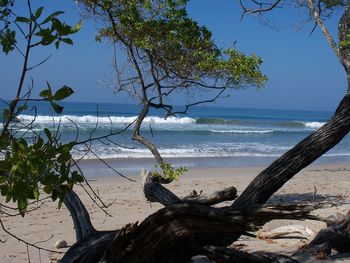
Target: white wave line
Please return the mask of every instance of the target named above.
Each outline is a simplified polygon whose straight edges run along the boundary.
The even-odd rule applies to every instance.
[[[49,123],[61,121],[61,123],[71,123],[70,119],[71,120],[77,123],[96,123],[97,121],[100,123],[111,123],[109,122],[116,123],[132,123],[138,116],[125,117],[127,116],[114,116],[106,117],[108,116],[99,117],[91,115],[86,115],[82,116],[72,115],[54,116],[42,115],[35,116],[31,115],[19,115],[18,117],[20,121],[25,122],[30,122],[35,119],[35,123]],[[156,116],[150,116],[145,118],[144,123],[165,124],[178,124],[195,123],[196,121],[195,119],[188,117],[181,117],[183,118],[175,117],[169,117],[166,119]]]

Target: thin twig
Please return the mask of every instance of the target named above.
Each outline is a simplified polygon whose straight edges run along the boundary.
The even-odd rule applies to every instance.
[[[28,246],[30,246],[40,250],[43,250],[49,252],[55,253],[64,254],[65,252],[58,251],[47,249],[43,247],[41,247],[26,241],[24,239],[20,238],[7,230],[4,225],[1,219],[0,220],[0,224],[4,232],[14,238],[20,242],[21,242],[27,245]]]

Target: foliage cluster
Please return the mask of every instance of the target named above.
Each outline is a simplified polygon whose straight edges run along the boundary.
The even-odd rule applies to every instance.
[[[39,133],[33,129],[34,123],[24,124],[19,121],[17,116],[27,109],[27,102],[33,100],[38,102],[49,101],[53,109],[57,114],[62,113],[63,107],[56,103],[74,94],[70,87],[64,86],[53,93],[51,86],[47,82],[47,88],[40,93],[40,98],[34,100],[31,96],[32,87],[23,95],[22,89],[28,72],[34,68],[29,66],[30,53],[33,48],[47,46],[53,44],[58,49],[61,42],[72,45],[73,41],[69,36],[78,32],[81,26],[81,22],[72,27],[60,20],[61,10],[43,17],[43,6],[32,11],[31,2],[27,0],[28,16],[21,16],[15,13],[15,2],[3,0],[0,3],[0,20],[2,28],[0,32],[0,44],[4,53],[8,54],[15,49],[23,56],[23,67],[19,77],[20,81],[15,99],[8,103],[8,108],[4,109],[2,115],[2,129],[0,135],[0,193],[5,197],[5,202],[16,201],[19,212],[24,215],[30,199],[39,200],[41,187],[53,200],[59,199],[59,206],[61,205],[65,194],[73,188],[74,184],[83,182],[84,178],[78,172],[71,169],[74,162],[70,152],[75,142],[64,143],[59,142],[59,131],[51,131],[46,128]],[[22,51],[18,44],[20,35],[26,49]]]
[[[111,25],[101,30],[99,38],[105,37],[127,48],[130,60],[132,56],[131,52],[137,52],[136,58],[140,63],[149,67],[149,75],[154,74],[159,82],[163,81],[170,85],[177,82],[181,88],[189,84],[195,86],[195,81],[207,82],[211,79],[219,80],[227,87],[235,87],[247,84],[261,86],[266,80],[266,76],[259,70],[262,60],[255,55],[247,56],[233,48],[225,50],[217,47],[214,42],[211,33],[205,26],[201,26],[195,21],[188,17],[186,10],[186,0],[177,1],[173,0],[123,0],[119,1],[97,0],[85,0],[85,4],[96,12],[101,9],[112,21]]]
[[[350,30],[349,30],[346,35],[346,39],[344,41],[340,41],[339,46],[342,49],[349,49],[350,47]]]
[[[156,165],[156,171],[151,173],[151,175],[154,181],[166,184],[170,183],[175,180],[178,181],[181,175],[188,171],[186,167],[184,167],[180,166],[180,167],[175,169],[170,163],[165,162],[159,165]]]

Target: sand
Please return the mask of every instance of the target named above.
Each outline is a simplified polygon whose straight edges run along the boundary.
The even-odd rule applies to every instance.
[[[113,204],[107,209],[110,216],[106,216],[91,200],[85,192],[79,187],[75,189],[88,209],[94,226],[99,230],[108,230],[117,229],[128,223],[142,220],[162,207],[160,204],[147,202],[143,196],[140,178],[133,176],[138,182],[130,182],[117,176],[91,178],[90,183],[106,204]],[[324,216],[340,213],[346,213],[350,208],[349,202],[350,176],[350,163],[335,163],[331,164],[312,166],[302,171],[291,180],[273,196],[274,200],[289,202],[312,200],[316,189],[316,198],[323,199],[325,195],[331,198],[342,198],[341,205],[318,210],[314,213]],[[56,250],[54,245],[57,240],[64,239],[71,245],[75,243],[75,235],[72,221],[68,212],[64,206],[59,210],[56,203],[46,200],[39,208],[26,214],[24,218],[19,216],[13,217],[8,217],[0,213],[0,218],[8,231],[27,241],[49,249]],[[248,168],[222,168],[192,169],[177,182],[171,183],[168,187],[179,196],[185,196],[193,190],[208,192],[218,190],[232,185],[237,187],[239,194],[263,168],[258,166]],[[264,250],[285,253],[289,253],[305,243],[300,239],[256,240],[249,238],[242,238],[235,243],[240,244],[248,251]],[[0,230],[0,262],[28,262],[27,246]],[[29,247],[30,262],[55,262],[62,256],[61,254],[42,251]],[[312,221],[293,222],[292,220],[275,220],[267,224],[264,229],[272,229],[276,227],[295,223],[305,225],[316,231],[325,226],[324,223]],[[58,251],[66,252],[66,249],[59,249]],[[4,199],[0,199],[2,204]]]

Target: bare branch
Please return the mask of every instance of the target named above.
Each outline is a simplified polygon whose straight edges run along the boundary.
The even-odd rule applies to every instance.
[[[244,17],[245,16],[251,14],[262,14],[263,12],[267,12],[272,10],[278,7],[279,4],[282,3],[282,0],[277,0],[271,3],[255,1],[256,0],[250,0],[252,3],[258,6],[257,8],[249,8],[244,5],[243,0],[239,0],[239,3],[241,7],[243,10],[243,12],[241,16],[241,21]]]
[[[338,46],[337,45],[321,18],[320,13],[320,11],[315,10],[315,8],[313,0],[308,0],[308,3],[310,10],[311,15],[314,17],[321,30],[325,37],[327,41],[333,50],[340,61],[344,61],[343,60],[339,52]]]
[[[24,243],[25,245],[33,247],[39,250],[43,250],[49,252],[63,254],[66,252],[52,250],[41,247],[34,244],[36,243],[31,243],[15,235],[7,230],[4,225],[1,219],[0,220],[0,224],[4,232],[14,238],[20,242]]]

